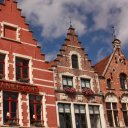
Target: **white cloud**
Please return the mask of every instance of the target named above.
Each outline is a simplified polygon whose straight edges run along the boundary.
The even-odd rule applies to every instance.
[[[128,6],[128,0],[16,0],[19,2],[19,6],[23,9],[23,13],[27,18],[30,21],[35,25],[40,26],[42,29],[42,36],[45,38],[57,38],[65,34],[66,30],[69,26],[69,18],[67,17],[71,16],[72,18],[72,23],[75,27],[78,32],[79,35],[83,35],[90,29],[87,27],[87,23],[88,15],[86,14],[93,13],[93,17],[92,18],[94,22],[92,26],[91,30],[96,31],[101,29],[106,30],[110,29],[110,26],[115,25],[117,30],[117,35],[121,40],[124,44],[127,43],[128,37],[128,22],[127,24],[128,18],[128,12],[127,14]]]

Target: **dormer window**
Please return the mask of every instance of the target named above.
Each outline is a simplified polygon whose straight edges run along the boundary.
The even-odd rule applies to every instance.
[[[79,68],[78,65],[78,56],[74,54],[71,56],[72,64],[72,68],[74,68],[78,69]]]
[[[90,88],[90,79],[82,78],[81,79],[81,88]]]
[[[120,75],[120,81],[121,89],[128,89],[127,78],[126,74],[122,73]]]
[[[62,80],[63,88],[68,87],[73,87],[73,77],[67,76],[62,76]]]
[[[28,60],[21,58],[16,57],[16,80],[20,82],[23,82],[28,83],[29,81],[29,60]]]
[[[4,54],[0,54],[0,79],[3,79],[5,75],[5,55]]]

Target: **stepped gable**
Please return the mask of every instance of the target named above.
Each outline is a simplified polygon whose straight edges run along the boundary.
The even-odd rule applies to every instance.
[[[79,62],[81,69],[92,69],[91,62],[92,61],[88,59],[88,54],[86,54],[85,50],[82,46],[80,41],[79,43],[78,36],[75,31],[75,27],[74,29],[71,25],[68,30],[67,35],[65,39],[65,41],[61,47],[61,49],[60,49],[58,54],[57,55],[56,59],[53,59],[55,60],[51,62],[51,66],[59,65],[60,66],[70,67],[71,63],[70,59],[71,54],[76,54],[80,55],[78,57],[80,62]]]
[[[43,60],[45,59],[45,55],[41,53],[41,49],[39,45],[38,44],[37,40],[33,37],[33,33],[32,32],[29,28],[29,25],[25,22],[25,18],[26,17],[22,16],[21,8],[20,10],[17,6],[17,2],[13,0],[4,0],[3,3],[0,3],[0,24],[1,22],[0,29],[1,36],[0,41],[1,39],[4,44],[1,44],[4,46],[2,47],[6,47],[3,45],[6,43],[12,42],[13,40],[14,44],[13,46],[14,52],[16,48],[17,50],[17,46],[19,46],[19,44],[28,49],[28,50],[33,57],[34,54],[35,58]],[[5,33],[7,36],[15,38],[18,38],[16,40],[8,38],[5,39],[4,34],[5,30],[3,29],[8,29],[7,33]],[[14,37],[14,34],[15,30],[12,29],[16,29],[16,30],[17,37]],[[29,49],[33,49],[33,52],[29,51]],[[34,52],[35,50],[35,54]]]

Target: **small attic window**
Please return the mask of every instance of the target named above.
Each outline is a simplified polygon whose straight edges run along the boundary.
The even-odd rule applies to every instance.
[[[3,37],[15,40],[17,40],[17,28],[12,26],[6,25],[4,25],[3,32],[4,32]]]
[[[78,56],[74,54],[71,56],[72,64],[72,68],[74,68],[78,69],[79,68],[78,65]]]

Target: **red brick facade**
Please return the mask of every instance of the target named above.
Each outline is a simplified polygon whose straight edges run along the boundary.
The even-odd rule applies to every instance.
[[[127,60],[125,56],[121,50],[121,44],[120,40],[116,39],[114,39],[113,44],[113,51],[111,55],[102,60],[102,61],[95,65],[95,68],[99,75],[100,81],[100,86],[101,90],[103,93],[104,97],[104,101],[103,101],[105,113],[106,121],[108,127],[122,127],[124,128],[128,126],[128,117],[127,113],[128,113],[127,107],[128,101],[128,84],[127,80],[128,68],[127,69],[128,64]],[[123,114],[124,113],[126,114]]]
[[[98,76],[95,72],[87,55],[81,45],[76,34],[75,35],[75,30],[71,25],[68,31],[67,36],[64,43],[61,48],[59,53],[56,58],[51,64],[53,68],[54,72],[55,88],[55,93],[57,101],[57,108],[58,114],[57,112],[58,122],[58,126],[61,127],[63,126],[64,128],[69,127],[77,128],[78,127],[87,127],[91,128],[95,127],[99,128],[101,127],[105,127],[103,110],[101,102],[101,98],[99,94],[99,90]],[[94,120],[91,118],[90,111],[90,106],[97,106],[98,108],[100,118],[98,123],[98,121],[91,122]],[[81,108],[79,108],[81,112],[83,110],[83,113],[80,113],[84,115],[86,119],[85,120],[83,116],[83,122],[81,121],[79,115],[77,118],[78,111],[76,107],[80,106]],[[87,89],[92,90],[94,94],[92,95],[87,94],[82,91]],[[64,116],[69,112],[71,114],[67,115],[71,117],[67,119],[68,120],[63,122],[63,120],[67,120]],[[75,60],[73,60],[72,56],[76,56]],[[65,109],[67,104],[67,111],[62,109]],[[82,83],[86,85],[83,87]],[[83,80],[85,80],[85,83],[83,83]],[[68,122],[72,122],[69,125]],[[82,107],[85,109],[81,109]],[[95,116],[94,114],[93,117]]]
[[[24,16],[21,16],[21,10],[17,8],[17,3],[12,0],[4,0],[4,3],[0,5],[0,58],[3,54],[4,58],[3,63],[1,62],[0,61],[1,65],[4,65],[4,70],[5,71],[0,74],[1,75],[0,86],[1,86],[0,97],[1,101],[0,106],[0,126],[9,125],[11,124],[9,123],[16,123],[21,127],[32,127],[32,125],[43,125],[40,127],[53,127],[51,128],[57,127],[56,112],[56,108],[54,91],[53,72],[49,70],[50,66],[49,64],[45,62],[44,56],[41,52],[40,46],[39,46],[37,41],[33,38],[33,34],[32,33],[29,29],[29,27],[25,20]],[[16,92],[17,95],[18,93],[17,101],[15,101],[11,96],[12,100],[6,100],[8,101],[10,105],[10,101],[17,105],[12,106],[12,105],[7,106],[10,108],[3,108],[4,104],[3,100],[5,96],[9,94],[13,95],[14,94],[9,92]],[[19,65],[20,70],[18,73],[18,68],[15,68],[18,62],[17,58],[18,59],[24,63],[29,63],[27,64],[28,68],[28,75],[27,82],[26,83],[26,79],[21,79],[26,77],[24,75],[25,70],[21,69],[21,64],[20,67]],[[36,96],[41,96],[41,112],[37,110],[40,105],[36,102],[30,101],[31,100],[29,95],[33,95],[31,97]],[[12,115],[13,111],[11,111],[11,107],[13,108],[14,106],[18,108],[15,109],[17,109],[14,113],[16,112],[15,117]],[[33,121],[34,120],[38,119],[38,117],[41,113],[41,119],[40,119],[36,122],[32,124],[30,120],[31,117]],[[35,104],[34,111],[31,105],[30,107],[31,102],[35,103]],[[32,115],[33,117],[30,116],[30,110],[37,114]],[[37,92],[32,91],[33,87],[39,91]],[[28,86],[23,88],[19,86],[20,84],[26,86]],[[5,89],[4,84],[7,84],[8,81],[8,85]],[[19,80],[17,74],[20,74],[20,78]],[[4,112],[4,109],[8,109],[6,110]],[[21,74],[21,70],[22,72],[22,77]]]

